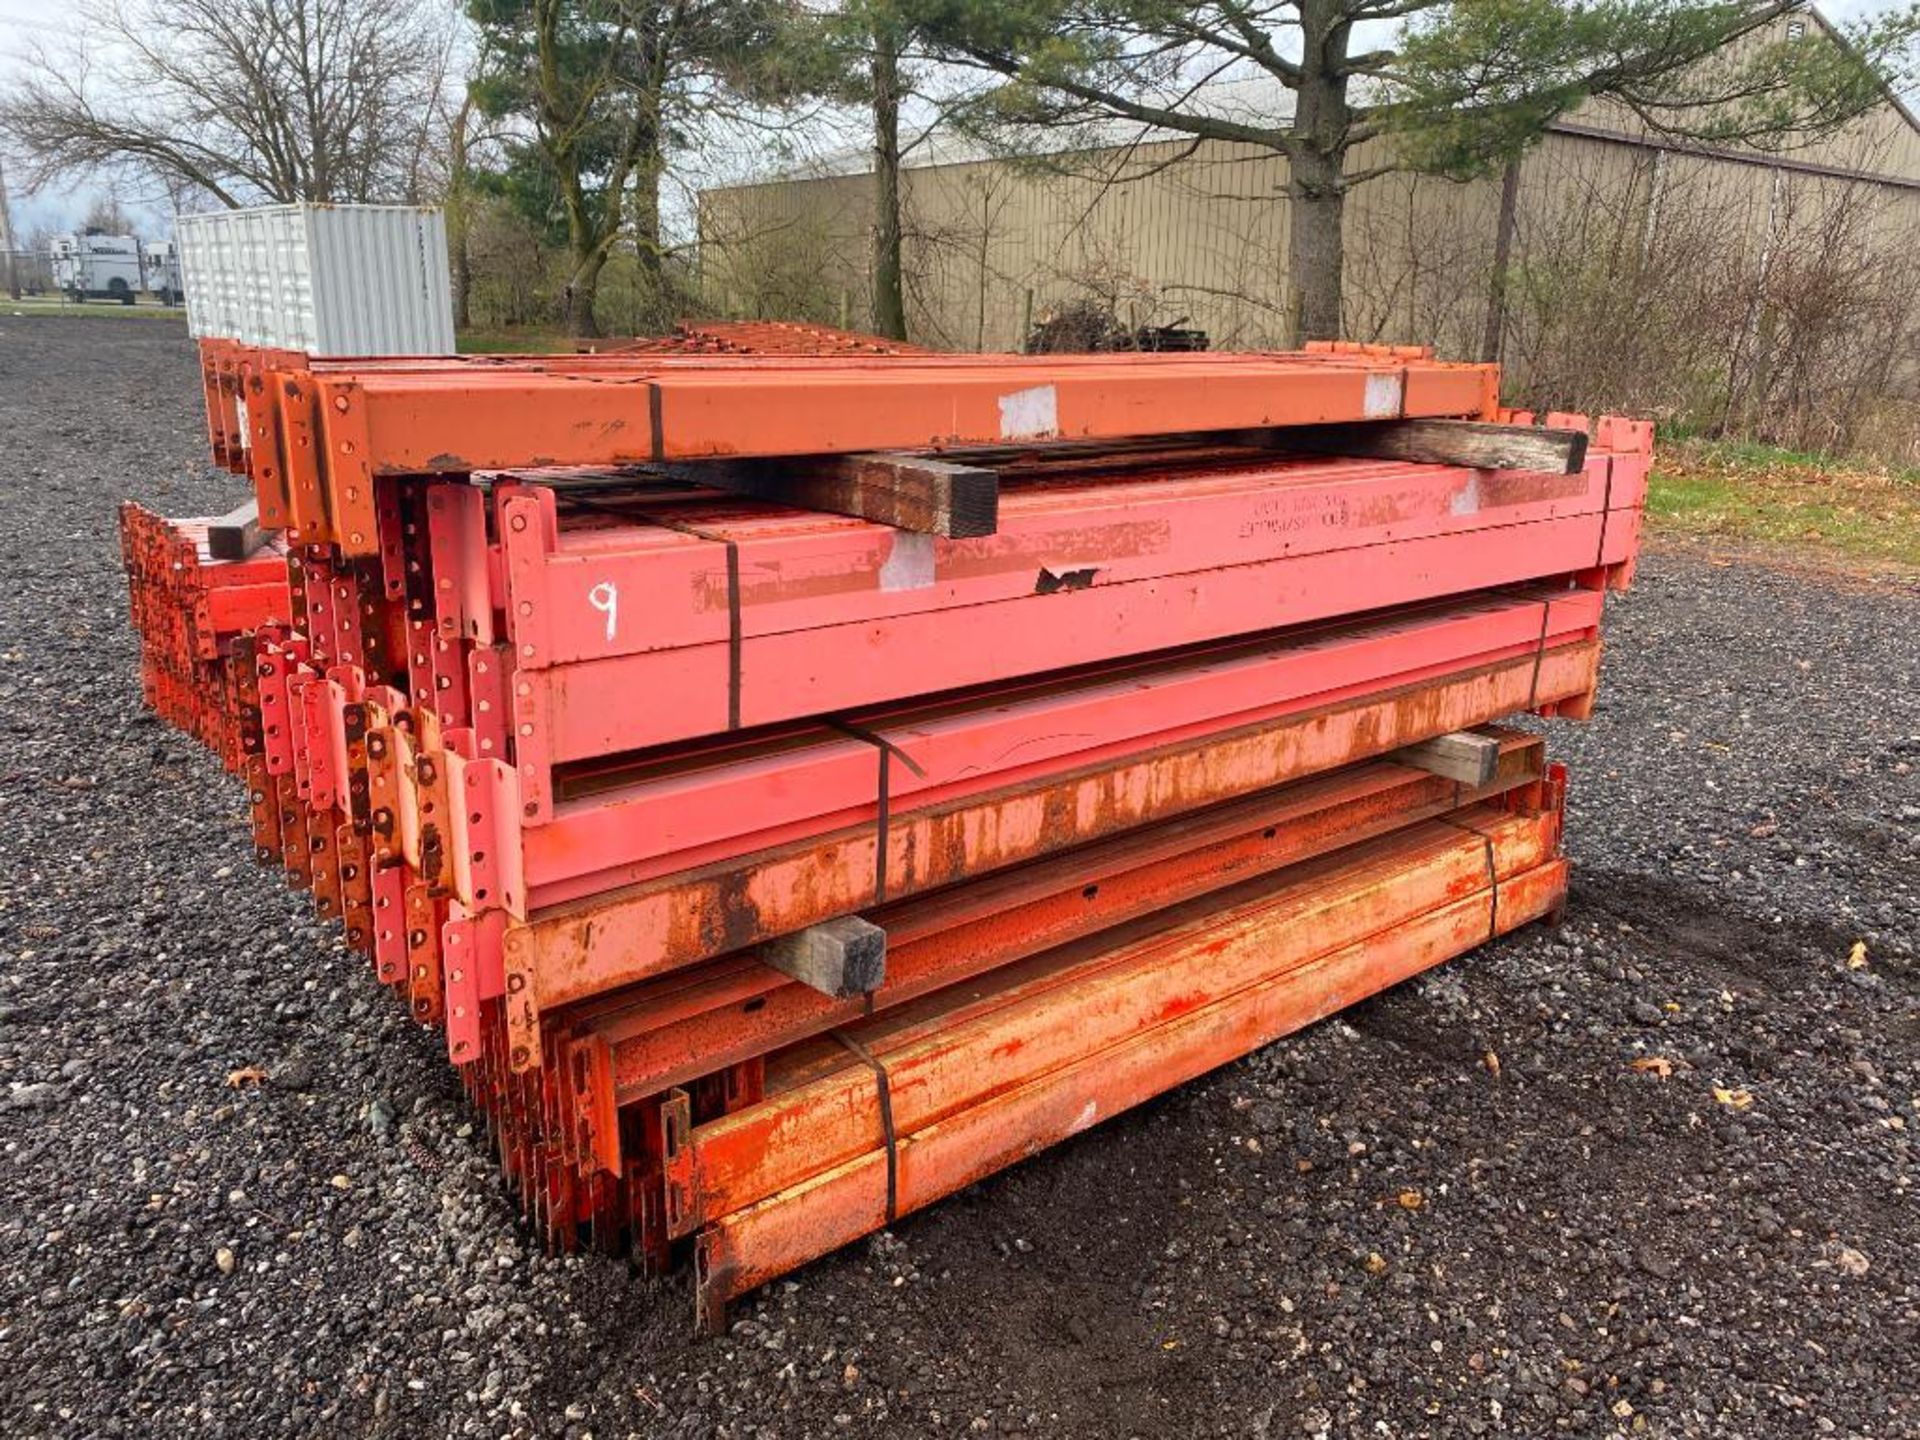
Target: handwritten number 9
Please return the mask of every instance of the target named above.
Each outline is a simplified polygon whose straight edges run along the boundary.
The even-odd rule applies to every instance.
[[[588,601],[592,608],[606,615],[606,639],[610,644],[615,638],[617,627],[618,598],[616,585],[604,581],[595,585],[588,594]]]

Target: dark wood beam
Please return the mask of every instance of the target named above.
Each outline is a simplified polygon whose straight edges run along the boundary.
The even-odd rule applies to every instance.
[[[769,460],[679,462],[650,467],[673,478],[803,508],[853,516],[910,531],[957,539],[992,535],[997,528],[999,474],[994,469],[912,454],[872,452]]]
[[[1232,436],[1235,443],[1289,453],[1383,459],[1466,466],[1477,468],[1575,473],[1583,468],[1589,437],[1579,430],[1440,419],[1405,419],[1225,432],[1217,438]]]
[[[765,943],[758,951],[764,964],[831,998],[846,998],[876,989],[885,981],[886,931],[857,916],[844,916]]]
[[[214,560],[233,561],[246,559],[261,547],[263,540],[257,501],[248,502],[208,524],[207,541],[209,554]]]

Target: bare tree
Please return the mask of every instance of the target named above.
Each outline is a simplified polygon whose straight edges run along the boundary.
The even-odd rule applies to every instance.
[[[82,222],[82,230],[89,233],[117,236],[133,233],[133,225],[117,196],[109,195],[95,199]]]
[[[229,206],[258,201],[353,201],[415,198],[435,136],[436,98],[448,79],[452,16],[426,0],[85,0],[75,18],[73,43],[36,46],[13,93],[0,102],[0,129],[22,150],[28,187],[82,175],[161,186],[173,194],[199,193]]]

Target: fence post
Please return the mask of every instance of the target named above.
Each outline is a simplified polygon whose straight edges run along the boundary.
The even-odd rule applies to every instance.
[[[16,255],[16,244],[4,174],[4,164],[0,161],[0,257],[4,257],[6,286],[9,297],[16,301],[22,297]]]

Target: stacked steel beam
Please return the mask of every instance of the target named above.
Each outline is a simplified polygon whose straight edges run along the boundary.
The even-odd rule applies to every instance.
[[[167,519],[129,501],[120,510],[122,557],[129,584],[130,611],[140,640],[142,689],[147,705],[164,719],[202,741],[236,773],[244,766],[243,724],[245,716],[232,663],[233,641],[264,626],[287,623],[291,615],[285,545],[276,539],[248,558],[222,561],[211,555],[208,532],[220,522],[214,517]]]
[[[259,850],[332,917],[422,1022],[438,1025],[528,1210],[551,1246],[623,1246],[651,1268],[694,1259],[704,1323],[753,1286],[1170,1086],[1560,905],[1563,777],[1536,739],[1495,724],[1518,713],[1585,715],[1596,684],[1603,592],[1631,575],[1651,445],[1643,424],[1546,417],[1577,440],[1558,469],[1491,468],[1344,454],[1411,416],[1530,423],[1493,411],[1490,367],[1437,365],[1425,352],[1335,348],[1287,356],[689,358],[685,355],[318,361],[209,343],[204,355],[214,453],[253,481],[263,522],[289,537],[280,608],[229,639],[232,762],[250,781]],[[137,622],[151,650],[173,643],[148,548],[128,542]],[[956,503],[984,475],[992,506]]]

